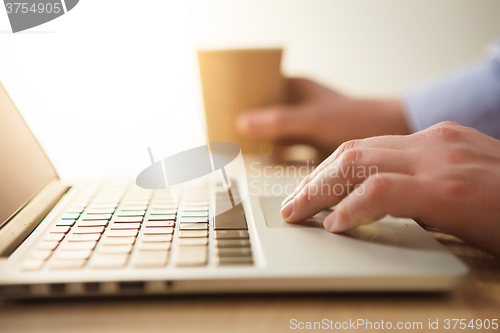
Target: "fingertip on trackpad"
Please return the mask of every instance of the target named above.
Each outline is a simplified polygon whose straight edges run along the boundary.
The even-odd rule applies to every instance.
[[[288,223],[283,220],[280,213],[281,209],[281,205],[285,197],[260,197],[259,199],[262,210],[264,215],[265,221],[267,226],[271,228],[323,228],[323,218],[312,218],[302,222],[296,223]]]

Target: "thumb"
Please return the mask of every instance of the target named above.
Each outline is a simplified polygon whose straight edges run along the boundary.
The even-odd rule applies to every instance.
[[[237,118],[237,129],[244,135],[254,138],[266,140],[275,140],[298,136],[304,133],[306,129],[307,121],[303,108],[293,105],[279,104],[263,108],[246,111]]]

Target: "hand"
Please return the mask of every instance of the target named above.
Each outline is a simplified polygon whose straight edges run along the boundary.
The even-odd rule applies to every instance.
[[[291,78],[287,80],[286,103],[244,112],[237,120],[237,128],[243,134],[253,138],[278,142],[286,144],[295,143],[305,143],[313,145],[323,153],[329,155],[344,141],[379,135],[394,134],[408,134],[409,131],[401,104],[398,100],[366,100],[350,98],[307,79]]]
[[[404,136],[384,136],[346,142],[342,145],[301,183],[292,195],[285,200],[281,213],[286,221],[292,223],[301,221],[328,207],[338,204],[334,211],[324,219],[323,223],[326,230],[337,233],[347,231],[361,225],[375,221],[389,214],[396,217],[406,217],[415,219],[440,230],[457,236],[468,243],[500,256],[500,142],[474,129],[461,126],[455,123],[443,122],[415,134]]]

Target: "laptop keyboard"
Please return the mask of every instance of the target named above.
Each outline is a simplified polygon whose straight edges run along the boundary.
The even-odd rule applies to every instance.
[[[171,193],[165,190],[146,190],[130,184],[126,185],[115,183],[101,184],[95,183],[86,187],[66,209],[63,215],[49,226],[48,230],[22,263],[21,269],[26,271],[53,270],[110,269],[122,269],[128,267],[141,268],[196,267],[239,265],[253,265],[253,259],[246,219],[242,205],[234,204],[239,195],[236,186],[231,186],[232,200],[223,184],[217,184],[214,190],[210,190],[208,184],[200,183],[187,187],[176,193]],[[213,211],[222,213],[213,215]]]

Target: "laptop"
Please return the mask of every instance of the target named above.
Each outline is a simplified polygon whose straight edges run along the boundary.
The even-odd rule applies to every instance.
[[[217,214],[218,198],[228,187],[219,182],[201,178],[186,182],[178,190],[146,189],[137,186],[136,180],[92,180],[68,184],[61,180],[2,85],[0,86],[0,298],[75,297],[209,293],[303,292],[440,292],[453,290],[465,282],[469,269],[429,235],[414,220],[389,217],[343,234],[330,234],[322,228],[323,212],[303,223],[292,225],[284,222],[279,215],[283,197],[262,191],[244,196],[237,193],[248,187],[245,178],[229,180],[231,193],[242,202],[221,214]],[[272,186],[285,186],[295,182],[293,178],[276,177],[265,181]]]

